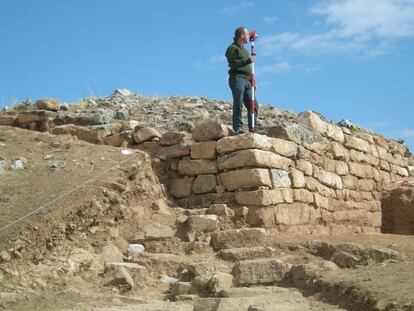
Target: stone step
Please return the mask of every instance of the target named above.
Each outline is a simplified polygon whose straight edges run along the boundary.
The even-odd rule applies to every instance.
[[[223,249],[219,251],[218,255],[221,259],[229,261],[239,261],[251,259],[263,258],[270,257],[274,254],[275,250],[269,247],[258,246],[258,247],[235,248],[229,249]]]
[[[266,241],[266,230],[262,228],[244,228],[242,229],[237,229],[227,230],[216,232],[212,234],[212,243],[213,247],[217,250],[234,248],[249,247],[254,247],[264,245]]]

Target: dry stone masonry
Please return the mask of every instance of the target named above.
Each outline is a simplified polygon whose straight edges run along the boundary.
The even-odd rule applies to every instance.
[[[234,136],[228,122],[231,112],[231,104],[195,98],[183,98],[181,104],[175,96],[168,100],[157,98],[150,99],[130,93],[115,91],[113,95],[101,100],[90,99],[78,105],[74,112],[69,112],[70,106],[60,105],[58,99],[42,99],[35,103],[35,109],[19,109],[0,115],[0,125],[17,126],[34,130],[47,131],[58,135],[67,134],[92,143],[135,148],[147,151],[153,158],[153,165],[168,193],[178,206],[186,208],[207,208],[213,204],[225,204],[234,210],[243,210],[245,220],[250,226],[268,228],[283,231],[309,232],[314,231],[349,230],[353,232],[381,232],[383,218],[381,201],[384,186],[399,179],[411,176],[414,172],[414,160],[405,145],[343,122],[339,125],[327,122],[317,113],[306,111],[296,115],[264,107],[265,135],[250,133]],[[150,113],[151,104],[157,109],[158,113]]]

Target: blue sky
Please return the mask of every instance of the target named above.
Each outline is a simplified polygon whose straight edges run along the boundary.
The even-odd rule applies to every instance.
[[[323,114],[329,119],[339,120],[343,118],[392,138],[403,138],[412,150],[414,146],[414,78],[414,0],[343,0],[241,1],[223,0],[197,1],[79,0],[38,0],[0,0],[0,106],[10,105],[14,98],[20,101],[30,97],[34,100],[43,97],[58,97],[64,102],[71,102],[90,95],[101,97],[107,96],[116,88],[126,88],[143,95],[159,95],[202,96],[218,99],[231,100],[231,95],[227,82],[227,64],[224,57],[225,48],[231,43],[235,28],[242,25],[257,30],[259,36],[256,43],[257,60],[256,64],[257,96],[259,102],[295,111],[314,110]]]

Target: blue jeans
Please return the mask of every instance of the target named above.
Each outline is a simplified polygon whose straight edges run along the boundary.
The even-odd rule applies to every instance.
[[[243,129],[242,112],[242,104],[246,107],[248,115],[248,121],[249,131],[252,127],[251,107],[252,97],[252,88],[251,81],[247,79],[240,76],[229,76],[229,85],[231,89],[233,98],[233,117],[232,121],[233,129],[236,133]],[[258,103],[255,97],[255,109],[254,107],[255,124],[257,127],[257,121]]]

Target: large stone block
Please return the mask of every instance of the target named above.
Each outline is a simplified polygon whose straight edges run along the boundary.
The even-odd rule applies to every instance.
[[[284,202],[284,199],[281,190],[257,190],[255,191],[244,191],[236,192],[235,196],[238,204],[243,205],[256,205],[261,206],[272,205]]]
[[[33,122],[43,121],[54,118],[56,115],[56,113],[51,111],[43,110],[38,110],[34,111],[23,111],[18,113],[17,118],[17,122],[20,124],[25,124]]]
[[[155,129],[150,127],[146,127],[142,128],[133,133],[133,136],[135,143],[139,144],[144,142],[153,140],[155,138],[160,138],[161,136],[159,132]]]
[[[271,178],[272,180],[273,188],[289,188],[291,185],[291,181],[289,175],[289,174],[287,171],[275,169],[271,169],[270,172]]]
[[[334,125],[335,124],[326,123],[327,130],[326,135],[328,137],[338,142],[343,143],[345,139],[344,134],[342,130],[343,129],[338,126]]]
[[[271,146],[271,151],[285,157],[292,158],[296,157],[298,148],[297,144],[291,141],[286,140],[278,138],[269,138]]]
[[[245,260],[260,258],[271,257],[273,253],[273,249],[269,247],[257,246],[259,247],[251,247],[227,249],[224,249],[219,252],[219,256],[224,260],[233,261],[235,262]]]
[[[326,196],[327,197],[335,198],[336,196],[335,190],[332,189],[320,183],[317,179],[310,177],[305,177],[305,185],[306,189],[307,189],[314,192],[316,191],[322,195]]]
[[[181,198],[188,197],[191,193],[192,186],[194,181],[194,177],[183,177],[185,178],[175,179],[169,180],[167,186],[168,186],[168,190],[171,195],[176,198]]]
[[[307,128],[319,134],[326,134],[327,132],[327,123],[320,119],[320,117],[315,113],[311,111],[303,111],[305,112],[301,112],[298,116],[298,123],[301,124]]]
[[[266,136],[257,134],[247,133],[246,134],[234,136],[225,137],[221,139],[217,142],[217,151],[219,154],[231,152],[239,150],[250,149],[258,149],[262,150],[267,151],[271,150],[272,146],[270,139]]]
[[[338,175],[342,176],[347,175],[349,174],[349,170],[348,166],[346,162],[339,161],[335,161],[335,171]]]
[[[191,158],[196,159],[204,159],[211,160],[216,159],[217,154],[216,150],[216,146],[217,142],[215,141],[208,141],[204,142],[196,142],[192,144],[191,149]]]
[[[303,159],[299,159],[297,160],[296,161],[296,168],[301,171],[306,175],[308,176],[312,176],[313,172],[313,167],[312,163]]]
[[[195,180],[192,187],[192,191],[197,194],[212,192],[215,192],[215,188],[217,185],[217,179],[216,175],[212,174],[207,174],[209,175],[198,175]]]
[[[246,228],[242,229],[236,229],[221,231],[213,233],[212,238],[212,244],[215,249],[224,249],[246,247],[253,247],[264,244],[266,239],[266,230],[262,228]]]
[[[320,210],[304,203],[293,203],[289,204],[284,203],[273,206],[263,207],[250,207],[247,217],[247,222],[251,225],[258,226],[262,226],[266,228],[273,228],[280,225],[290,226],[294,225],[315,224],[317,219],[321,217]]]
[[[235,266],[233,270],[233,274],[235,282],[238,286],[244,286],[262,284],[270,284],[275,283],[281,281],[288,270],[286,264],[280,259],[276,259],[271,258],[267,259],[262,259],[246,260],[239,263]]]
[[[184,132],[168,132],[164,134],[163,134],[160,139],[160,144],[164,146],[169,146],[179,144],[183,144],[185,140],[186,133]]]
[[[311,192],[305,189],[293,189],[293,199],[295,202],[312,203],[314,202],[314,194]]]
[[[224,125],[214,121],[209,121],[196,125],[192,131],[192,136],[195,141],[199,142],[204,141],[208,141],[217,140],[223,137],[228,135],[228,128]]]
[[[193,232],[211,232],[216,230],[218,225],[218,219],[217,215],[191,215],[193,216],[189,216],[187,221],[188,223],[189,230]]]
[[[271,187],[272,185],[268,169],[254,168],[256,169],[247,169],[237,170],[221,173],[219,176],[221,182],[229,192],[230,191],[256,188],[260,186],[266,186]]]
[[[321,169],[315,166],[313,172],[313,176],[318,180],[324,185],[330,187],[330,188],[339,189],[339,190],[343,188],[341,177],[335,174]]]
[[[350,174],[351,174],[360,178],[372,178],[372,170],[371,166],[364,164],[354,163],[350,162],[349,164],[348,162],[349,170]]]
[[[278,155],[271,152],[255,149],[247,149],[220,156],[218,162],[218,166],[219,170],[225,170],[248,167],[278,168],[289,169],[290,165],[292,164],[292,160]]]
[[[367,153],[371,153],[371,149],[370,144],[366,141],[360,138],[348,135],[346,135],[344,145],[348,148],[358,150]]]
[[[339,142],[331,142],[331,147],[330,151],[335,159],[345,161],[349,158],[349,152],[343,145],[338,143]]]
[[[175,145],[157,148],[157,156],[163,159],[167,159],[171,158],[182,157],[186,156],[190,154],[190,147],[187,145],[182,145],[179,144]]]
[[[0,117],[0,125],[7,126],[14,126],[17,121],[17,117],[15,116],[7,115],[3,115],[1,116]]]
[[[295,188],[301,188],[305,187],[305,178],[303,172],[294,168],[291,169],[291,174],[292,186]]]
[[[351,175],[346,175],[342,177],[343,185],[344,188],[347,189],[357,190],[358,188],[358,178]]]
[[[181,160],[178,165],[178,171],[180,175],[186,175],[190,176],[206,174],[213,174],[218,173],[217,165],[217,161],[205,160],[200,159],[198,160]]]

